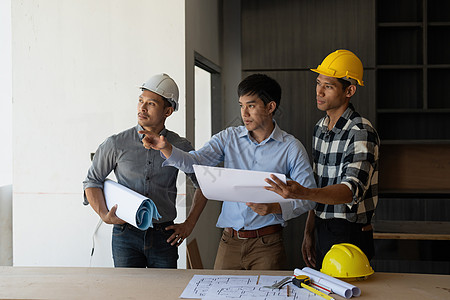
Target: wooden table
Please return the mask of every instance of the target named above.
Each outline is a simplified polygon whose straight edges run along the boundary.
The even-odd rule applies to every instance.
[[[0,299],[158,299],[169,300],[178,298],[194,274],[212,275],[216,274],[231,275],[292,275],[290,271],[235,271],[191,270],[96,268],[29,267],[0,267]],[[353,283],[362,289],[362,295],[357,299],[450,299],[450,275],[405,274],[393,273],[376,273],[367,280]],[[335,294],[335,299],[343,299]]]

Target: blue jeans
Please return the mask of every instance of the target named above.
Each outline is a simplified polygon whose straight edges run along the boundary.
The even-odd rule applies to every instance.
[[[178,250],[176,246],[172,246],[166,242],[174,230],[165,231],[165,227],[172,225],[174,222],[167,222],[165,223],[157,224],[145,231],[140,230],[129,224],[118,225],[114,225],[112,239],[112,252],[115,267],[156,268],[177,268]]]

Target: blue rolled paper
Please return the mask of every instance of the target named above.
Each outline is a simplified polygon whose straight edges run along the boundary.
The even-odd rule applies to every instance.
[[[119,218],[141,230],[146,230],[150,227],[153,227],[153,219],[159,220],[161,217],[154,202],[150,199],[114,181],[107,179],[104,183],[104,187],[103,189],[107,206],[109,210],[115,205],[117,204],[116,214]]]
[[[136,213],[136,220],[137,228],[141,229],[142,230],[146,230],[150,227],[154,228],[153,227],[153,223],[152,220],[155,219],[157,220],[161,218],[161,216],[158,211],[156,206],[152,200],[149,199],[145,199],[141,204],[138,209]]]

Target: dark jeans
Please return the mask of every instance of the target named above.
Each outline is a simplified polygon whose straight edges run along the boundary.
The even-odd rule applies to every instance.
[[[177,268],[178,250],[176,246],[172,246],[166,241],[174,231],[172,230],[166,231],[164,228],[173,224],[173,222],[168,222],[157,224],[145,231],[140,230],[129,224],[119,225],[114,225],[112,239],[112,250],[115,267],[158,268]]]
[[[374,251],[373,230],[367,231],[362,231],[362,227],[367,224],[352,223],[344,219],[321,219],[316,216],[315,219],[316,241],[316,269],[320,271],[323,259],[326,254],[334,244],[343,243],[350,243],[357,246],[365,253],[369,261],[374,257]]]

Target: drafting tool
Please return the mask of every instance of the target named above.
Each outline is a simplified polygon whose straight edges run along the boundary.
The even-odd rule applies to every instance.
[[[277,282],[270,286],[263,286],[266,288],[276,289],[280,289],[280,288],[291,280],[292,276],[288,276],[290,277],[286,277],[278,282]]]
[[[311,282],[309,277],[305,275],[298,275],[300,276],[296,276],[292,279],[292,283],[297,286],[303,288],[304,288],[311,292],[324,298],[328,300],[335,300],[332,297],[314,288],[309,285]]]

